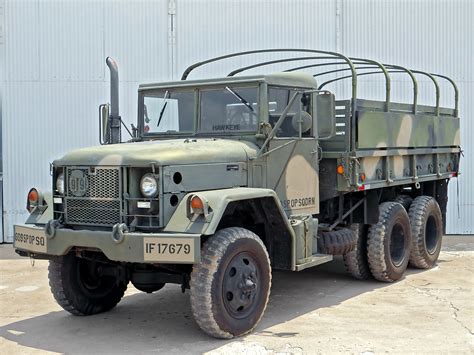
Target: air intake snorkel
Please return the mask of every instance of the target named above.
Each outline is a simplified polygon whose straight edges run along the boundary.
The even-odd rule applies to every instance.
[[[109,118],[110,130],[110,144],[121,143],[121,118],[119,114],[119,85],[118,70],[118,66],[115,60],[110,57],[106,57],[106,63],[110,70],[110,114]]]

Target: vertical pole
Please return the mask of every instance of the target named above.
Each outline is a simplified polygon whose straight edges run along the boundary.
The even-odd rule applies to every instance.
[[[176,0],[168,0],[168,61],[169,71],[171,74],[171,79],[174,79],[176,70],[176,11]]]
[[[342,0],[336,0],[336,48],[336,52],[341,53],[342,51]]]
[[[335,51],[342,54],[342,45],[343,37],[342,39],[343,34],[342,13],[343,9],[342,0],[336,0],[336,11],[335,15],[336,31],[336,41],[335,45],[336,47]],[[340,97],[346,97],[345,87],[347,87],[338,81],[336,88],[337,92],[342,96]],[[338,72],[335,77],[339,77],[341,76]]]
[[[0,214],[0,243],[6,242],[5,238],[3,220],[3,178],[3,150],[2,146],[5,141],[2,135],[3,109],[2,102],[6,80],[5,66],[5,62],[4,58],[5,50],[4,31],[5,25],[4,17],[5,5],[5,0],[0,0],[0,83],[2,83],[0,86]]]

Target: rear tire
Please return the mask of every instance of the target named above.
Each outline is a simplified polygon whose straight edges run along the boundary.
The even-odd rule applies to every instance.
[[[201,253],[201,262],[193,266],[190,283],[191,289],[191,305],[194,318],[201,329],[208,334],[217,338],[230,338],[243,335],[253,330],[260,320],[264,312],[269,298],[271,283],[271,269],[268,254],[263,243],[257,235],[250,231],[243,228],[232,227],[220,230],[204,243]]]
[[[399,203],[404,207],[408,214],[408,212],[410,207],[413,201],[413,199],[411,196],[402,194],[402,195],[397,196],[394,202],[398,202]]]
[[[99,263],[77,257],[71,253],[50,261],[48,271],[49,282],[52,293],[58,304],[65,310],[74,315],[82,316],[91,315],[108,311],[116,306],[123,296],[127,286],[128,282],[118,280],[113,276],[99,276],[98,271]]]
[[[410,264],[421,269],[429,269],[436,263],[441,249],[443,233],[443,220],[441,211],[438,204],[434,198],[427,196],[418,196],[413,202],[409,211],[409,215],[412,231],[413,240],[412,241],[412,247],[410,257]]]
[[[402,277],[407,267],[410,257],[411,239],[411,231],[410,222],[407,213],[401,204],[394,202],[385,202],[380,205],[379,210],[379,218],[378,223],[370,227],[368,238],[368,261],[371,272],[375,279],[385,282],[394,282]]]
[[[372,277],[368,263],[367,252],[367,235],[368,229],[366,225],[360,224],[353,224],[349,227],[357,238],[356,246],[354,250],[348,253],[343,256],[345,265],[348,272],[355,278],[360,280],[364,280],[369,279]]]

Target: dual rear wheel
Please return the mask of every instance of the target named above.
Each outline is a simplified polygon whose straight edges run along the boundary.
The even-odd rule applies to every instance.
[[[380,205],[379,210],[379,218],[378,223],[370,227],[367,239],[367,253],[368,263],[371,273],[375,279],[387,282],[392,282],[401,278],[409,262],[412,238],[410,223],[406,210],[400,203],[394,202],[385,202]]]
[[[410,264],[421,269],[428,269],[434,266],[438,258],[441,248],[443,232],[444,232],[442,213],[436,200],[431,197],[425,196],[420,196],[415,199],[411,205],[408,213],[412,230],[412,247],[410,257]]]
[[[361,225],[353,225],[352,229],[357,236],[357,246],[355,250],[345,255],[344,259],[347,269],[351,275],[358,279],[368,279],[372,277],[380,281],[391,282],[398,280],[403,276],[408,264],[418,268],[427,269],[432,267],[436,262],[440,252],[443,232],[443,223],[441,211],[435,199],[428,196],[420,196],[414,199],[407,196],[401,195],[395,201],[382,203],[379,208],[379,219],[377,223],[369,227]]]

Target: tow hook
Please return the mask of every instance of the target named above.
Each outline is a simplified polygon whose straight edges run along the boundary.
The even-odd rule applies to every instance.
[[[111,234],[112,239],[115,243],[119,244],[124,241],[125,233],[129,231],[128,230],[127,226],[123,223],[119,223],[121,224],[116,224],[113,226],[112,235]]]
[[[48,239],[53,239],[55,235],[57,229],[61,228],[62,227],[61,223],[58,220],[52,219],[48,221],[45,227],[45,233]]]

